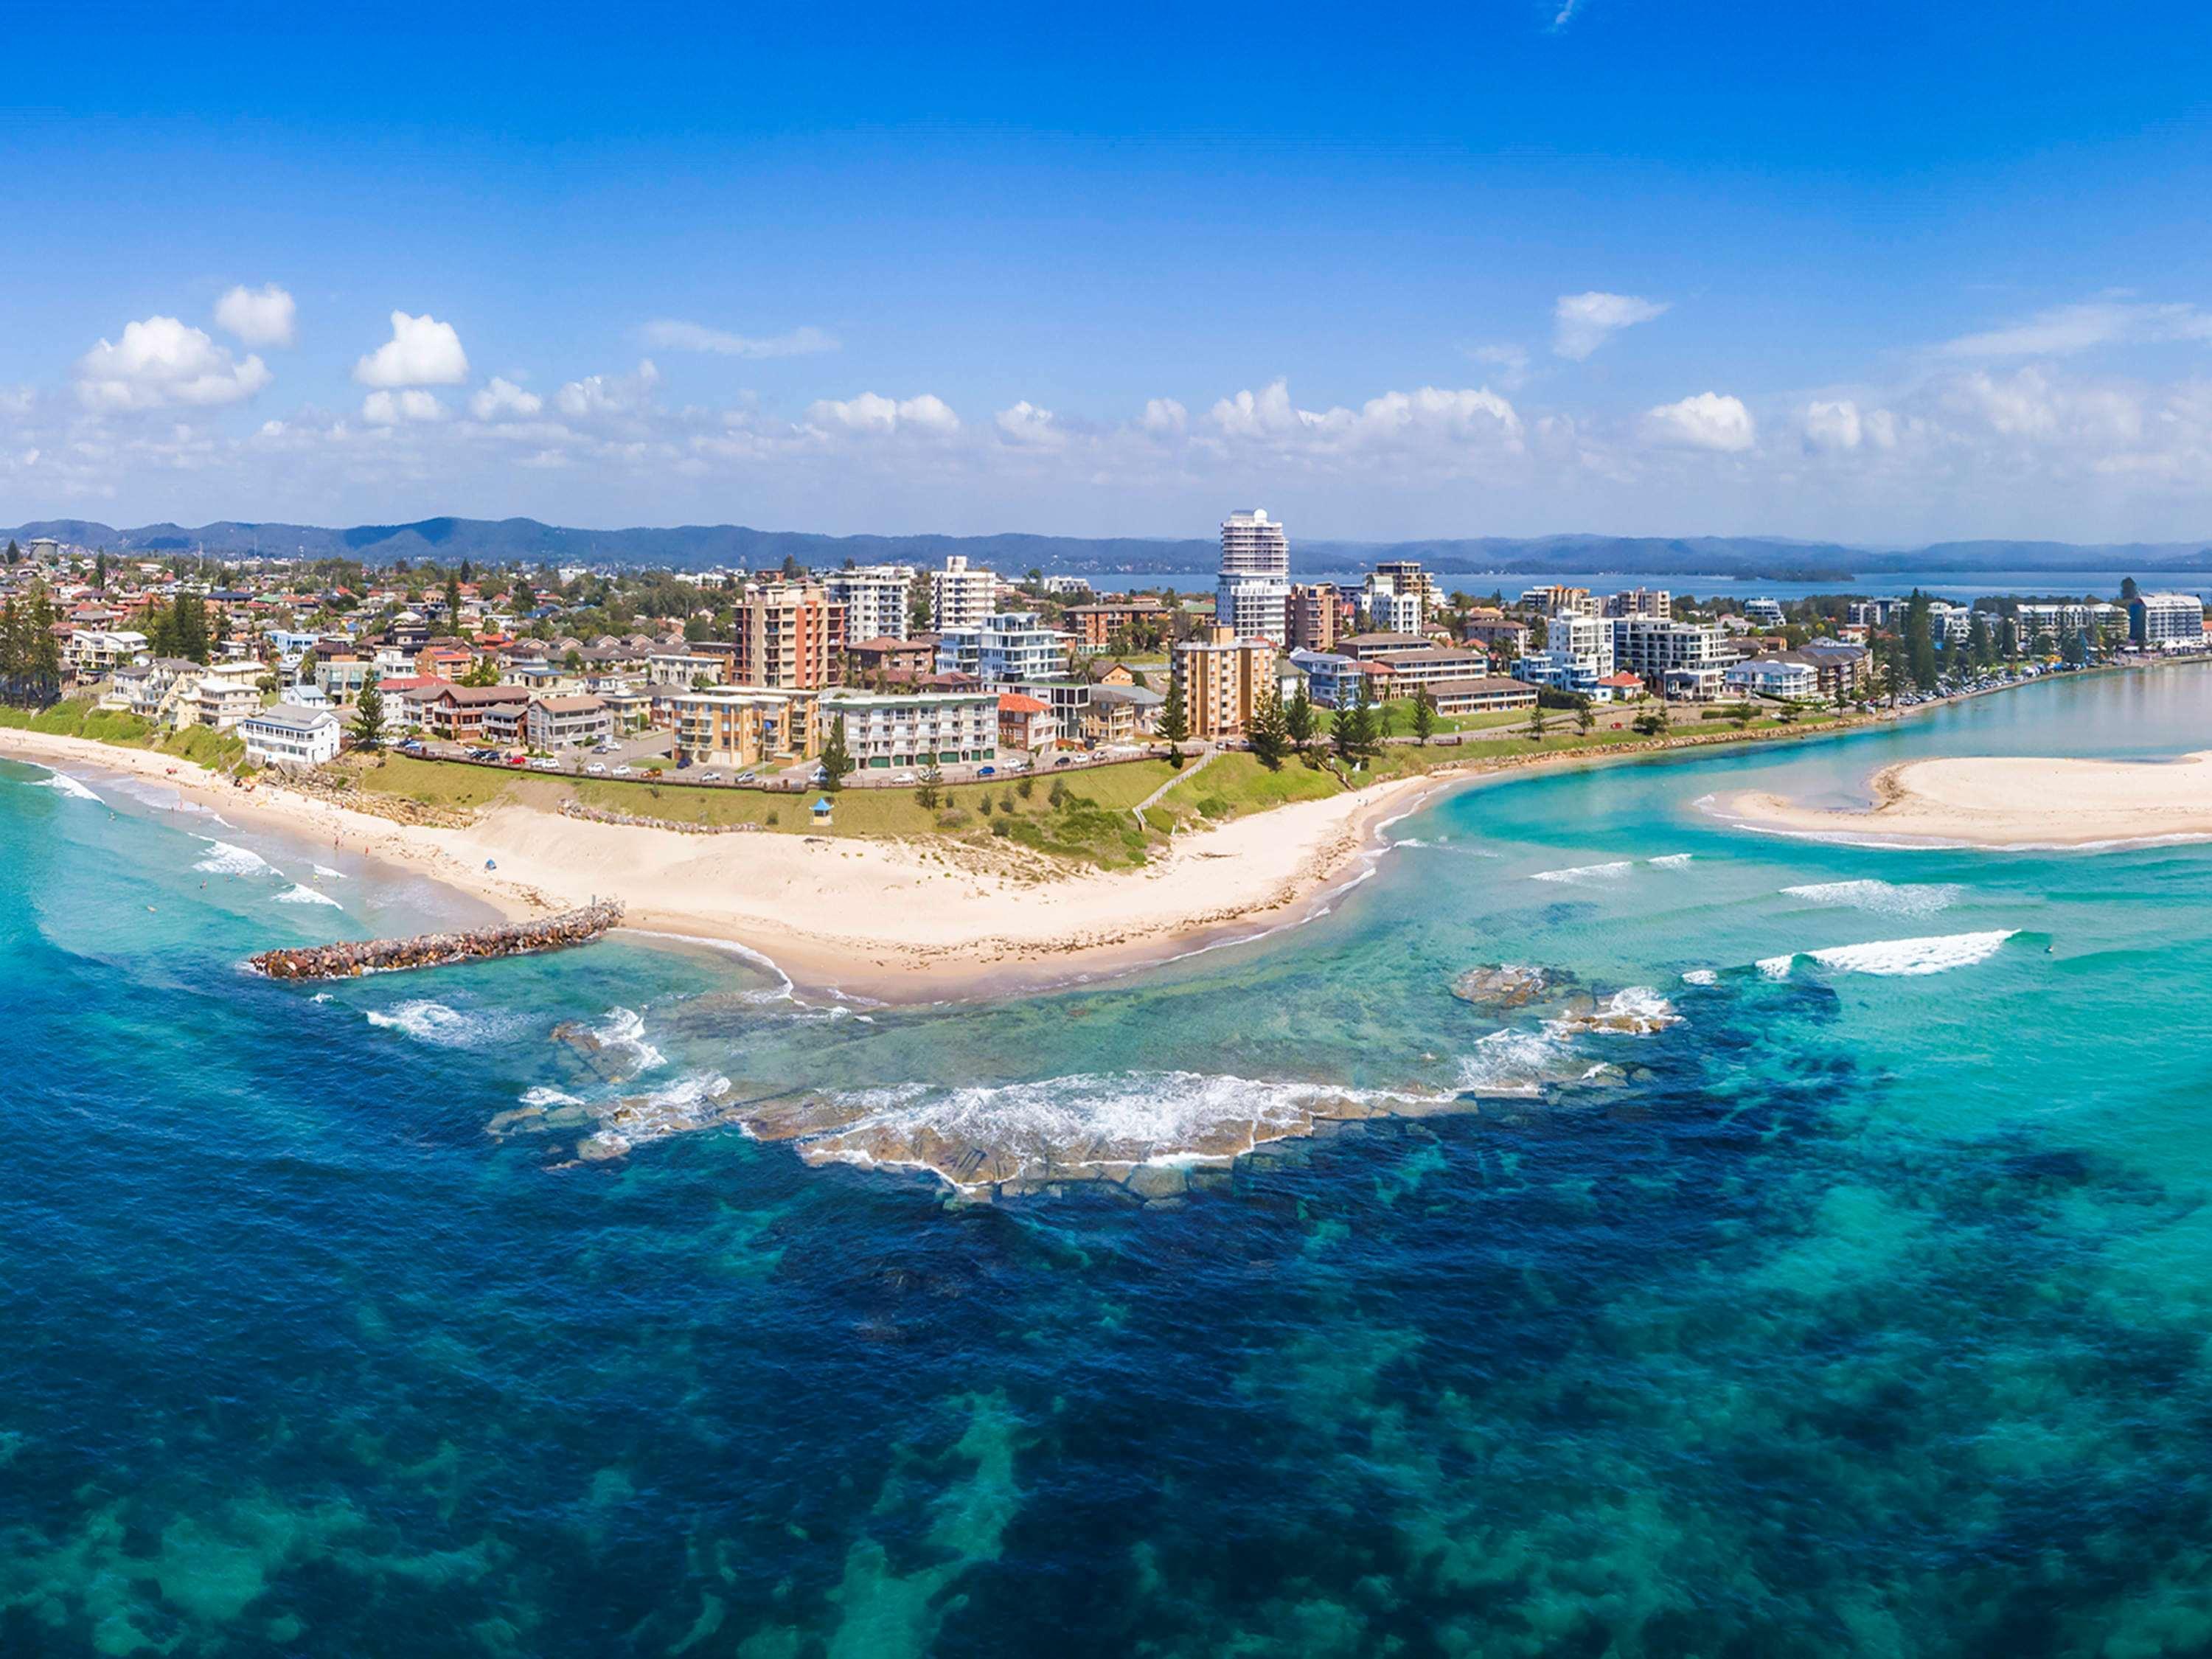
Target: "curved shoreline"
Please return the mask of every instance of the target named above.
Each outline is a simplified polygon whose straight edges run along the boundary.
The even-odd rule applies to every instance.
[[[520,921],[612,896],[626,904],[629,932],[744,948],[804,988],[908,1003],[1024,994],[1106,980],[1213,950],[1251,944],[1322,915],[1375,867],[1379,830],[1444,793],[1571,768],[1657,763],[1699,750],[1838,738],[1945,705],[1929,704],[1837,725],[1675,736],[1595,750],[1492,757],[1261,812],[1182,836],[1140,871],[1041,874],[960,845],[803,836],[700,837],[503,805],[453,828],[404,823],[264,782],[252,790],[172,757],[76,738],[0,726],[0,754],[50,765],[63,762],[149,778],[281,834],[303,835],[453,887]]]

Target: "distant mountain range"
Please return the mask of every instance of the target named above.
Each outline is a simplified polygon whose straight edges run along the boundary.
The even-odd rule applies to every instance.
[[[356,558],[377,566],[408,561],[642,565],[678,568],[774,567],[788,557],[814,568],[882,562],[937,562],[954,552],[1000,570],[1109,574],[1185,574],[1212,569],[1217,550],[1213,539],[1092,538],[1022,534],[957,537],[928,534],[836,537],[723,525],[593,530],[547,525],[534,520],[435,518],[407,524],[335,527],[223,521],[191,527],[165,523],[125,528],[75,519],[31,522],[1,533],[21,541],[42,536],[115,552],[204,552],[228,559],[259,554]],[[1400,542],[1293,541],[1293,568],[1311,572],[1338,571],[1387,558],[1418,559],[1440,574],[1638,573],[1819,580],[1901,572],[2073,571],[2117,574],[2212,571],[2212,544],[2196,543],[2080,544],[2046,541],[1959,540],[1908,549],[1877,549],[1767,537],[1662,538],[1564,534],[1534,538],[1436,538]]]

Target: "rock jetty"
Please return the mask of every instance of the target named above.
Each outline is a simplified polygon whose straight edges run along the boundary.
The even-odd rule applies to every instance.
[[[436,966],[471,960],[526,954],[586,944],[621,923],[624,908],[619,902],[606,901],[534,921],[394,939],[341,942],[321,945],[271,950],[251,957],[250,966],[271,978],[294,980],[330,979]]]

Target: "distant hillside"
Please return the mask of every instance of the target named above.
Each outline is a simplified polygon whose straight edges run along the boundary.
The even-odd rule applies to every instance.
[[[227,558],[261,554],[350,557],[382,566],[399,559],[484,563],[605,563],[686,568],[776,566],[787,557],[816,568],[891,560],[933,563],[955,552],[1004,571],[1137,574],[1206,571],[1214,562],[1213,538],[1095,538],[1012,533],[973,538],[927,534],[840,537],[723,525],[598,530],[557,526],[524,518],[489,520],[444,517],[406,524],[334,527],[225,521],[190,527],[166,523],[125,528],[74,519],[33,522],[3,533],[21,541],[41,535],[116,552],[205,552]],[[2040,541],[1954,541],[1911,549],[1873,549],[1771,537],[1650,538],[1561,534],[1534,538],[1434,538],[1386,543],[1293,539],[1293,568],[1309,571],[1340,570],[1386,558],[1417,558],[1440,574],[1639,573],[1826,580],[1900,571],[2066,570],[2145,574],[2212,570],[2212,544],[2191,543],[2085,545]]]

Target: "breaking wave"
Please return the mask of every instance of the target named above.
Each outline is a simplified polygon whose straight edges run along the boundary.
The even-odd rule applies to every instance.
[[[1685,982],[1699,987],[1709,987],[1717,984],[1718,976],[1716,970],[1709,969],[1696,969],[1685,971],[1681,976]]]
[[[1459,1080],[1462,1093],[1535,1098],[1546,1086],[1565,1075],[1571,1059],[1567,1043],[1552,1030],[1531,1030],[1508,1028],[1495,1031],[1477,1041],[1474,1052],[1461,1060]]]
[[[318,864],[312,866],[313,874],[319,878],[343,880],[347,878],[343,872]]]
[[[466,1013],[431,1000],[415,1000],[395,1005],[388,1010],[369,1010],[365,1016],[371,1025],[398,1030],[408,1036],[438,1047],[459,1048],[505,1036],[514,1023],[514,1018]]]
[[[1569,884],[1584,884],[1593,882],[1620,880],[1628,875],[1634,868],[1632,860],[1611,862],[1531,873],[1530,879]]]
[[[1680,868],[1687,866],[1693,860],[1695,855],[1687,852],[1654,857],[1648,861],[1651,866],[1658,868]]]
[[[1879,976],[1917,976],[1974,965],[1991,957],[2019,930],[2007,929],[1843,945],[1799,953],[1808,960],[1835,971],[1860,973]],[[1776,980],[1788,976],[1796,957],[1778,956],[1759,962],[1759,969]]]
[[[285,891],[274,896],[274,902],[299,904],[318,904],[343,908],[338,901],[321,892],[303,884],[295,884]]]
[[[637,1074],[665,1065],[665,1055],[645,1038],[643,1017],[635,1010],[619,1006],[610,1010],[605,1024],[592,1029],[591,1035],[603,1048],[629,1055]]]
[[[1781,890],[1784,895],[1820,904],[1853,908],[1877,914],[1916,917],[1930,916],[1951,907],[1963,896],[1966,890],[1954,884],[1895,884],[1875,878],[1802,884]]]
[[[100,797],[75,777],[58,771],[50,771],[46,775],[28,781],[30,787],[48,788],[70,798],[100,804]]]
[[[554,1088],[541,1085],[531,1088],[520,1097],[521,1105],[540,1108],[585,1104],[582,1099]]]
[[[209,842],[210,854],[191,867],[203,873],[247,876],[267,871],[274,873],[273,868],[258,854],[247,849],[218,841]]]

